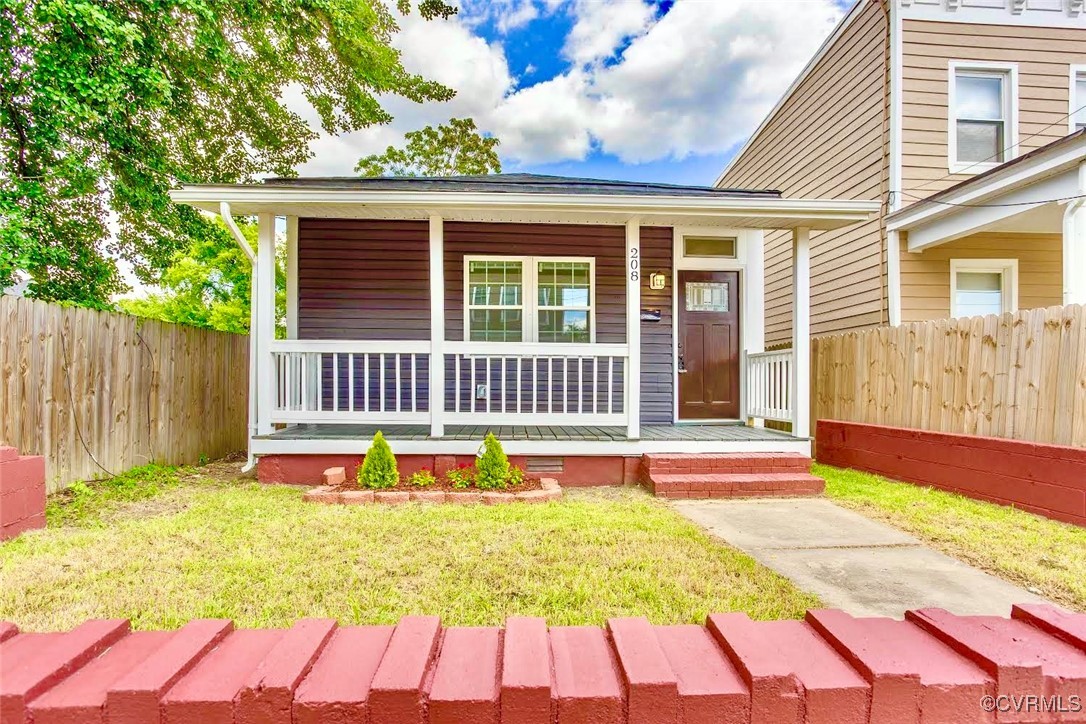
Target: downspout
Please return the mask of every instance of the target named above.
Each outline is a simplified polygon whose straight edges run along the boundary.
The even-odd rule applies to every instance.
[[[256,255],[232,217],[229,202],[220,202],[220,215],[230,232],[250,263],[251,271],[249,357],[248,419],[247,442],[247,461],[241,472],[249,472],[255,465],[255,459],[252,450],[252,439],[256,432],[257,416],[256,405],[257,361],[255,335],[257,324],[258,295]]]

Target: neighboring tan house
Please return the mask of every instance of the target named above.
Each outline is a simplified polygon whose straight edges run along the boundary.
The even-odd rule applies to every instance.
[[[791,240],[799,330],[805,330],[811,233],[863,223],[879,210],[877,202],[791,199],[774,192],[509,174],[482,177],[270,179],[254,185],[188,185],[171,193],[175,200],[222,216],[233,229],[232,214],[259,217],[259,242],[254,261],[250,447],[266,480],[308,481],[335,458],[347,464],[367,450],[371,435],[381,427],[398,456],[422,456],[424,465],[436,465],[438,457],[474,455],[487,429],[499,434],[508,453],[549,472],[575,462],[587,482],[635,480],[641,455],[688,453],[809,453],[809,355],[802,353],[809,337],[797,333],[796,351],[763,353],[763,236],[781,231]],[[276,339],[274,313],[274,217],[284,217],[287,234],[287,340]],[[793,434],[742,424],[752,418],[793,422]]]
[[[1086,10],[1082,0],[859,0],[717,180],[720,187],[773,188],[790,197],[881,200],[884,212],[868,223],[820,233],[812,247],[811,332],[821,334],[880,325],[1009,311],[1086,301],[1086,124]],[[790,238],[766,232],[766,344],[779,345],[790,339]]]

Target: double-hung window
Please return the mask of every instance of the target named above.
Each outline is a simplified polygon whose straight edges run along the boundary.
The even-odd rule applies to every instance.
[[[1086,65],[1072,65],[1070,79],[1070,97],[1069,132],[1074,132],[1086,128]]]
[[[594,341],[594,259],[562,257],[469,257],[465,259],[466,278],[465,337],[468,341],[500,342],[588,343]]]
[[[953,173],[976,173],[998,165],[1014,157],[1017,142],[1016,111],[1017,104],[1016,71],[1015,66],[1003,66],[951,62],[948,117],[949,119],[949,170]]]
[[[1017,311],[1017,259],[1000,260],[982,259],[954,259],[950,261],[951,271],[951,317],[955,318],[1003,314]]]

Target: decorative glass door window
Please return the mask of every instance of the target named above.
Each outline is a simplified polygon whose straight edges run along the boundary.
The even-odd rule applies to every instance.
[[[466,340],[471,341],[589,343],[593,341],[594,273],[594,260],[590,258],[529,257],[467,257],[465,261],[467,271],[466,288]]]
[[[467,304],[470,334],[469,341],[503,341],[516,342],[523,341],[524,295],[523,264],[519,261],[482,260],[468,262],[468,297]]]
[[[687,282],[685,286],[686,311],[699,312],[729,312],[729,286],[727,282]]]

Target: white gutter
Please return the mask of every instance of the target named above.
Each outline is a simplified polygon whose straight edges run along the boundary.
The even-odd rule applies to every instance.
[[[1082,296],[1074,283],[1077,278],[1077,272],[1082,267],[1081,261],[1086,252],[1078,242],[1076,213],[1086,207],[1086,198],[1078,198],[1068,202],[1063,215],[1062,272],[1063,288],[1063,304],[1083,303]],[[1078,188],[1079,194],[1086,194],[1086,160],[1078,168]],[[1082,287],[1081,280],[1078,286]]]
[[[257,309],[258,305],[256,256],[231,214],[230,203],[223,201],[219,206],[220,215],[231,234],[250,262],[251,270],[251,288],[250,305],[251,309],[249,343],[249,376],[247,435],[247,461],[241,472],[249,472],[256,465],[252,442],[256,429],[256,385],[258,377],[256,373],[257,363],[254,332],[257,326]]]

